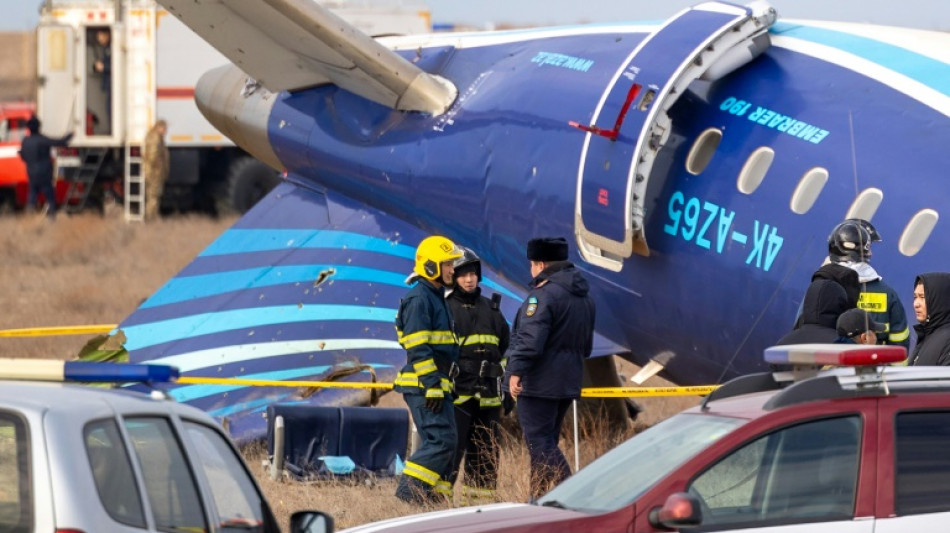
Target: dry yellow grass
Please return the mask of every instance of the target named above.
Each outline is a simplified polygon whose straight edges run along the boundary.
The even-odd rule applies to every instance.
[[[216,220],[204,217],[175,217],[148,224],[128,224],[115,212],[106,217],[89,214],[59,217],[53,224],[37,216],[0,217],[0,309],[4,309],[0,329],[118,323],[234,222],[233,218]],[[340,528],[421,511],[394,498],[395,482],[388,478],[369,485],[343,482],[306,484],[270,481],[261,465],[265,456],[260,445],[244,451],[247,458],[284,528],[292,512],[304,509],[322,510],[332,515]],[[65,336],[61,337],[0,338],[0,357],[73,359],[88,337]],[[503,444],[499,498],[504,501],[526,501],[528,497],[528,461],[523,442],[512,437]],[[698,401],[694,398],[651,398],[638,400],[644,408],[639,426],[649,425]],[[586,464],[616,444],[601,436],[609,432],[596,426],[583,431],[580,448],[581,466]],[[405,407],[400,396],[390,393],[383,397],[383,406]],[[562,448],[573,467],[574,453],[571,438],[562,439]],[[631,364],[620,361],[621,371],[629,377],[636,369]],[[658,386],[666,384],[655,378],[646,384]],[[469,503],[457,496],[455,506]]]

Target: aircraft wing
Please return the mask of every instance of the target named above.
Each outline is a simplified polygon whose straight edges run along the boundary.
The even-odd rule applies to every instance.
[[[246,73],[272,92],[292,91],[322,84],[331,83],[370,100],[395,109],[440,114],[452,104],[457,94],[455,86],[444,78],[427,73],[357,29],[318,3],[310,0],[159,0],[162,5]]]
[[[369,382],[373,373],[377,381],[390,383],[405,362],[405,353],[396,340],[394,320],[399,300],[409,288],[404,281],[413,268],[415,246],[429,233],[382,212],[332,193],[324,193],[285,182],[267,196],[120,324],[132,362],[150,362],[176,365],[184,376],[269,381],[336,381]],[[356,405],[370,403],[368,389],[326,389],[316,392],[295,387],[200,384],[177,384],[168,389],[173,398],[204,409],[224,423],[237,440],[263,438],[266,427],[262,414],[270,403],[279,402],[311,403],[315,405]],[[501,279],[489,264],[483,264],[484,291],[502,293],[502,310],[512,322],[526,290]],[[595,344],[596,356],[626,352],[598,335]]]

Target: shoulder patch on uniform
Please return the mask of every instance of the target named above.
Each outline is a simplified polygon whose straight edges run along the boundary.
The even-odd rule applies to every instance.
[[[530,317],[534,315],[537,309],[538,303],[538,299],[532,295],[528,300],[528,304],[525,311],[526,317]]]

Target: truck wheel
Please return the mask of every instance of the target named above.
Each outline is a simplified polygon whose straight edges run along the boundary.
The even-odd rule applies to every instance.
[[[250,157],[239,157],[230,166],[226,182],[225,209],[242,214],[246,212],[280,183],[281,179],[277,171],[257,160]]]
[[[12,214],[17,211],[16,198],[14,187],[0,187],[0,215]]]

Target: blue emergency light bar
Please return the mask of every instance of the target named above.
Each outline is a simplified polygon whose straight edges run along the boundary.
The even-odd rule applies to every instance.
[[[82,361],[64,361],[0,358],[0,379],[44,381],[63,382],[67,381],[120,383],[139,382],[168,382],[176,380],[180,375],[177,367],[167,365],[149,364],[92,362]]]
[[[765,361],[772,364],[788,365],[835,366],[869,366],[882,365],[903,362],[906,358],[906,349],[901,346],[840,344],[801,344],[768,347],[765,351]]]

